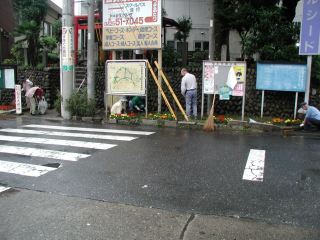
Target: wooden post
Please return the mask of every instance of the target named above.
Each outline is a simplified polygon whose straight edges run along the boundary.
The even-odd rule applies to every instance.
[[[158,113],[162,112],[161,111],[162,101],[160,92],[160,88],[159,87],[158,94]],[[158,52],[158,60],[161,67],[162,67],[162,49],[159,49]],[[158,73],[158,81],[161,88],[162,86],[162,81],[160,73]]]
[[[158,87],[158,89],[162,96],[170,112],[174,118],[176,121],[177,119],[177,118],[167,98],[157,78],[156,77],[154,72],[148,60],[147,63],[147,64],[152,76]]]

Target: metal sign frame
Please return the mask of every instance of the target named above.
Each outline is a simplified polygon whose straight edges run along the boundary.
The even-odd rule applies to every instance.
[[[148,112],[148,98],[147,94],[148,86],[148,75],[147,64],[147,60],[107,60],[105,64],[105,85],[106,83],[105,90],[105,99],[106,109],[106,113],[107,115],[108,103],[107,96],[141,96],[145,97],[145,106],[146,115]],[[115,62],[120,64],[123,63],[144,63],[145,78],[144,81],[144,93],[126,92],[117,92],[115,93],[109,92],[109,88],[108,69],[108,64],[111,63],[115,63]]]
[[[15,85],[17,82],[17,66],[15,65],[4,64],[0,65],[0,70],[11,69],[13,69],[14,73],[14,78],[13,87],[11,88],[1,88],[4,89],[15,89]]]
[[[207,60],[203,61],[202,81],[202,88],[201,107],[201,119],[203,118],[204,110],[204,95],[207,94],[207,95],[218,94],[218,91],[214,85],[214,93],[205,93],[204,90],[204,77],[205,79],[204,73],[205,75],[204,67],[205,63],[209,63],[208,62],[212,63],[214,68],[216,67],[214,66],[235,66],[238,64],[244,65],[244,72],[243,81],[240,83],[243,83],[243,89],[242,104],[242,108],[241,119],[243,122],[244,118],[245,103],[246,89],[246,76],[247,66],[246,62],[242,61],[214,61]],[[215,68],[213,74],[215,75],[216,73]],[[226,81],[227,83],[227,78]]]
[[[295,93],[294,113],[294,119],[296,119],[297,108],[298,104],[298,100],[299,92],[304,93],[305,93],[305,95],[309,94],[307,92],[309,88],[308,85],[308,64],[294,63],[285,63],[267,62],[258,62],[256,68],[257,68],[256,72],[257,78],[258,79],[258,69],[259,64],[261,65],[266,64],[273,65],[277,65],[300,66],[305,66],[306,68],[306,76],[307,74],[305,81],[305,87],[304,91],[296,91],[292,90],[276,89],[257,88],[257,86],[256,86],[256,90],[260,90],[262,91],[261,104],[260,113],[260,117],[263,118],[264,106],[265,95],[265,91],[269,91],[286,92],[290,92]],[[256,84],[257,85],[257,81]]]

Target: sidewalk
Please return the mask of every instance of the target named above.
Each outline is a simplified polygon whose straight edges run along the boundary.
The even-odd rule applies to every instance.
[[[50,239],[67,239],[71,240],[90,239],[113,240],[160,240],[196,240],[201,239],[220,240],[224,239],[229,240],[279,240],[319,240],[320,231],[280,224],[275,225],[234,217],[222,217],[210,215],[202,215],[176,212],[150,208],[132,206],[116,203],[112,203],[56,194],[19,189],[14,189],[1,194],[0,203],[2,211],[0,213],[0,239],[31,239],[35,240]]]

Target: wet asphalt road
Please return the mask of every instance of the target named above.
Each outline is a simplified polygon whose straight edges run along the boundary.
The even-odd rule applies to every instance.
[[[57,125],[155,131],[153,135],[140,137],[134,141],[117,143],[117,147],[106,150],[92,150],[67,147],[46,146],[46,149],[69,151],[90,154],[89,158],[81,159],[77,162],[67,162],[43,158],[29,157],[0,153],[0,160],[32,163],[36,160],[38,164],[57,163],[63,164],[60,168],[37,178],[26,177],[5,173],[0,173],[0,185],[70,196],[138,206],[192,213],[211,214],[222,216],[233,216],[252,219],[269,223],[283,223],[304,227],[320,229],[320,134],[307,134],[291,136],[284,138],[279,134],[269,134],[234,132],[220,132],[208,133],[198,130],[134,127],[80,123],[44,121],[35,123],[37,124]],[[242,177],[250,149],[257,149],[266,150],[266,156],[263,182],[244,181]],[[19,128],[26,124],[36,124],[32,121],[25,120],[19,121],[0,121],[0,128]],[[41,144],[24,143],[24,146],[41,147]],[[0,141],[0,145],[14,145],[10,142]],[[110,143],[114,141],[104,141]],[[9,134],[13,136],[18,134]]]

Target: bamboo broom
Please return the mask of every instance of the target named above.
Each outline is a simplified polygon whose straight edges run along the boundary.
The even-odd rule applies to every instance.
[[[205,122],[203,129],[205,131],[214,131],[216,127],[214,123],[214,106],[215,102],[216,94],[214,94],[213,100],[209,115],[206,121]]]

